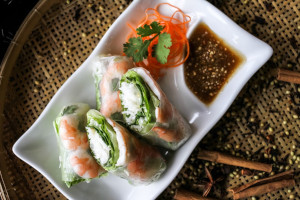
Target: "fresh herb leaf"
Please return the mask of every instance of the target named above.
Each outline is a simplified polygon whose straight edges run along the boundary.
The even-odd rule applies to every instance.
[[[70,105],[72,106],[68,106],[63,109],[61,116],[63,116],[69,114],[73,114],[78,108],[78,106],[76,105]]]
[[[168,49],[172,46],[172,42],[170,34],[167,33],[163,33],[159,35],[158,43],[155,47],[155,51],[154,51],[157,61],[163,64],[167,63],[167,59],[170,52],[170,49]]]
[[[151,36],[149,35],[156,34],[160,34],[160,33],[164,28],[163,26],[159,25],[159,23],[155,21],[151,23],[150,26],[148,25],[147,24],[142,27],[137,28],[136,31],[137,29],[137,34],[141,36],[142,37]]]
[[[117,113],[113,113],[110,117],[115,121],[120,122],[118,123],[122,122],[123,124],[124,120],[123,116],[121,112],[115,112]]]
[[[128,57],[132,57],[135,63],[136,62],[140,62],[144,60],[142,59],[147,59],[148,55],[148,48],[150,44],[154,39],[154,38],[159,37],[158,40],[157,44],[154,44],[153,48],[151,50],[151,55],[156,58],[159,63],[163,64],[167,63],[167,59],[170,52],[170,47],[172,46],[172,42],[170,34],[166,33],[161,33],[161,31],[165,28],[159,24],[160,23],[154,21],[150,25],[145,25],[141,27],[137,28],[137,34],[141,36],[142,37],[136,37],[130,38],[128,42],[123,45],[123,51]],[[152,36],[150,35],[153,35],[150,40],[146,39],[143,40],[143,37]]]
[[[112,90],[114,91],[118,91],[119,87],[119,78],[115,78],[113,79],[112,80]]]
[[[153,103],[154,107],[159,107],[160,103],[160,101],[151,89],[148,87],[148,89],[150,92],[150,96],[151,100]]]
[[[148,47],[151,41],[149,40],[147,40],[143,41],[141,37],[136,37],[138,38],[130,38],[128,42],[123,45],[124,49],[123,50],[126,55],[133,58],[134,62],[141,62],[144,58],[146,59],[148,55]]]
[[[82,116],[77,120],[79,120],[78,127],[77,127],[79,131],[83,132],[84,134],[86,132],[85,128],[86,122],[86,116]]]

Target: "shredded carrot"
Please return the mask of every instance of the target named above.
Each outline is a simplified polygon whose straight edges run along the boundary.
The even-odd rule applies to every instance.
[[[181,10],[177,7],[171,4],[167,3],[160,3],[154,8],[149,8],[145,10],[146,16],[138,26],[137,28],[145,25],[145,24],[149,25],[154,21],[165,27],[162,32],[166,32],[171,35],[172,45],[170,48],[170,52],[167,63],[163,64],[159,63],[156,58],[152,56],[152,52],[153,46],[158,43],[158,38],[153,39],[148,48],[148,57],[141,62],[136,63],[136,65],[146,68],[150,72],[152,76],[157,79],[164,74],[160,70],[165,68],[176,67],[184,63],[187,59],[189,55],[190,51],[189,44],[188,40],[186,36],[188,24],[191,20],[190,16],[187,15]],[[171,16],[167,16],[163,15],[159,12],[159,8],[164,5],[166,5],[175,8],[176,10]],[[127,43],[130,37],[137,37],[137,30],[129,24],[128,25],[133,31],[127,36]],[[143,40],[150,40],[153,36],[143,37]],[[179,17],[175,17],[175,15],[179,15]]]

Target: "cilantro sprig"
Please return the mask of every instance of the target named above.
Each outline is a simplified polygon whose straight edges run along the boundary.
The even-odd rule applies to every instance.
[[[159,24],[158,22],[154,21],[149,25],[145,25],[136,29],[137,33],[140,37],[133,37],[128,40],[129,41],[124,44],[123,45],[123,51],[128,57],[132,57],[135,63],[136,62],[140,62],[148,57],[148,48],[150,44],[154,39],[154,38],[158,37],[158,43],[154,46],[152,50],[153,51],[152,53],[159,63],[164,64],[167,62],[167,58],[170,52],[170,47],[172,46],[172,42],[170,34],[165,32],[161,33],[164,28],[164,27]],[[148,36],[153,36],[151,39],[147,40],[143,40],[143,37],[147,37]]]

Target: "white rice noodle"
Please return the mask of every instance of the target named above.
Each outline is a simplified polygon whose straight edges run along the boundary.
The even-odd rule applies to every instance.
[[[150,88],[159,100],[161,101],[162,97],[163,98],[161,94],[163,93],[158,85],[158,84],[152,77],[150,73],[150,72],[143,68],[139,67],[138,68],[130,69],[132,70],[139,74],[143,79],[145,82]],[[156,107],[155,111],[156,119],[158,116],[158,107]]]
[[[104,165],[109,159],[109,153],[111,149],[110,147],[106,145],[102,138],[100,136],[95,129],[87,127],[88,137],[90,142],[90,146],[93,152],[96,159],[99,160],[102,165]]]
[[[120,87],[120,90],[123,92],[120,94],[120,98],[125,100],[127,101],[123,101],[123,106],[128,109],[122,112],[122,113],[129,116],[129,117],[126,118],[126,122],[129,124],[135,123],[134,122],[137,114],[141,109],[141,107],[140,106],[142,102],[142,96],[140,91],[135,85],[131,83],[123,82]]]

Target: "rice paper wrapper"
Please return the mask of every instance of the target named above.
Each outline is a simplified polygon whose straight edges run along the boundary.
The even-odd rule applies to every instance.
[[[129,127],[140,135],[154,145],[160,146],[171,150],[175,150],[179,148],[191,135],[191,129],[189,125],[186,121],[178,112],[175,108],[170,102],[156,81],[152,77],[149,71],[143,68],[139,67],[137,68],[129,69],[128,73],[133,70],[135,72],[142,78],[151,94],[155,95],[159,101],[159,105],[154,106],[155,118],[154,123],[148,125],[150,126],[149,131],[145,132],[144,133],[144,129],[140,131],[136,129],[129,125]],[[126,101],[121,98],[121,102]],[[153,100],[152,96],[150,100]],[[124,115],[124,109],[123,112]]]
[[[113,129],[117,142],[111,141],[106,143],[115,144],[109,148],[110,150],[109,155],[111,156],[115,153],[111,151],[119,151],[118,159],[114,159],[111,163],[111,157],[109,158],[110,164],[105,163],[101,163],[101,160],[95,156],[96,160],[102,165],[102,167],[111,173],[116,175],[127,180],[134,185],[146,185],[157,180],[166,169],[166,164],[165,160],[157,149],[132,135],[127,129],[120,125],[116,122],[109,118],[104,119],[105,121],[103,122],[103,117],[99,112],[95,110],[91,110],[88,114],[88,128],[94,128],[94,130],[103,131],[106,129]],[[93,147],[94,143],[91,147],[94,157],[97,153]],[[102,123],[94,123],[98,120],[101,119]],[[92,143],[90,135],[90,131],[88,131],[89,139]],[[105,136],[104,140],[108,138],[113,138]],[[93,119],[96,121],[91,120]]]
[[[93,68],[93,74],[95,83],[96,93],[97,110],[98,110],[106,117],[111,117],[117,121],[121,121],[122,117],[121,110],[122,110],[120,101],[119,96],[119,83],[121,78],[123,74],[127,72],[127,70],[134,67],[134,65],[131,59],[125,56],[111,56],[100,56],[96,61]]]
[[[69,187],[73,186],[73,185],[83,181],[89,182],[93,178],[99,177],[106,172],[96,161],[92,156],[90,150],[88,142],[87,135],[85,131],[86,119],[86,112],[90,109],[89,105],[81,103],[77,103],[64,107],[54,122],[54,126],[56,134],[58,146],[60,150],[59,160],[62,176],[62,181]]]

